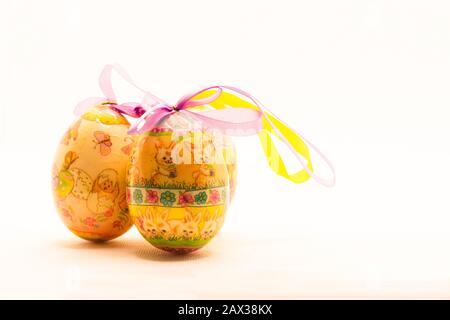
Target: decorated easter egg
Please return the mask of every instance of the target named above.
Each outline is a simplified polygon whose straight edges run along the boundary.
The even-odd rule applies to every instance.
[[[54,198],[58,213],[66,226],[76,235],[86,240],[99,241],[105,241],[118,237],[128,230],[132,225],[126,200],[126,172],[129,155],[131,151],[132,139],[127,133],[130,124],[124,116],[105,105],[98,105],[82,115],[67,131],[63,137],[57,150],[54,162],[52,176]]]
[[[231,158],[229,162],[228,160],[227,167],[229,176],[230,198],[230,202],[233,200],[236,189],[237,177],[237,170],[236,151],[235,146],[234,144],[229,142],[227,148],[223,148],[223,152],[226,154],[230,155]],[[230,138],[225,136],[225,139]],[[223,156],[226,157],[226,155]]]
[[[137,228],[144,238],[157,248],[176,253],[186,253],[194,251],[204,246],[218,233],[223,224],[235,184],[236,173],[235,156],[235,148],[229,137],[217,132],[197,128],[184,114],[174,113],[164,119],[150,131],[135,136],[133,149],[127,173],[127,197],[130,213]]]

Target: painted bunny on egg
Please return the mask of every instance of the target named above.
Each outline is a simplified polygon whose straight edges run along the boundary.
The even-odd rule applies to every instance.
[[[216,234],[219,229],[221,225],[222,220],[218,217],[219,210],[218,209],[212,214],[208,212],[207,211],[204,215],[204,225],[200,233],[200,237],[205,240],[211,238]]]
[[[196,214],[192,212],[188,209],[186,207],[186,213],[183,222],[180,226],[179,228],[179,232],[182,237],[186,239],[193,239],[197,237],[198,236],[199,228],[199,224],[201,219],[201,215],[198,213]]]
[[[157,237],[159,234],[155,219],[154,209],[150,207],[151,208],[146,208],[144,214],[141,215],[139,219],[142,230],[146,237]],[[140,211],[142,210],[137,210]]]
[[[214,166],[212,165],[212,161],[215,161],[216,153],[216,148],[214,144],[213,140],[210,136],[210,138],[204,138],[200,144],[200,146],[192,144],[192,149],[194,153],[194,160],[200,163],[199,167],[192,174],[196,185],[205,185],[210,180],[214,180],[215,174]]]
[[[172,151],[176,143],[177,142],[173,141],[166,147],[162,141],[158,140],[155,142],[156,152],[155,158],[157,166],[151,177],[152,181],[159,177],[163,176],[164,177],[173,178],[177,177],[176,166],[173,161],[172,155]]]
[[[159,233],[160,236],[166,240],[170,240],[169,239],[177,236],[179,231],[178,232],[179,227],[181,224],[181,222],[177,220],[168,220],[169,213],[169,209],[164,209],[156,215],[156,225],[158,229]]]

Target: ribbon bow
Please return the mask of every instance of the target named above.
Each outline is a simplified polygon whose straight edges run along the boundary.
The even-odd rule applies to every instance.
[[[129,130],[129,134],[140,134],[151,130],[165,118],[177,112],[184,113],[190,117],[200,121],[206,127],[220,130],[229,135],[249,135],[258,134],[261,144],[269,165],[274,172],[295,183],[301,183],[306,181],[311,177],[322,185],[330,187],[335,185],[335,172],[331,163],[324,154],[310,142],[278,118],[258,101],[255,97],[241,89],[229,86],[211,86],[186,95],[172,106],[148,92],[138,87],[121,67],[117,65],[106,65],[100,77],[100,86],[106,98],[89,98],[78,105],[75,112],[80,115],[88,107],[101,103],[108,105],[117,111],[135,118],[139,118]],[[118,106],[111,82],[111,75],[112,70],[116,71],[128,82],[136,88],[144,93],[144,97],[141,103],[123,103]],[[304,168],[290,175],[287,170],[283,160],[272,139],[272,135],[276,137],[286,145]],[[329,167],[332,173],[332,177],[328,179],[317,176],[313,171],[311,157],[308,145],[320,156]],[[214,110],[199,111],[194,108],[201,106],[210,106]]]
[[[253,109],[223,108],[216,108],[212,111],[193,112],[188,109],[200,106],[210,105],[215,102],[218,102],[225,89],[229,89],[232,87],[220,86],[211,86],[194,93],[182,97],[173,107],[165,103],[160,103],[148,109],[131,128],[129,133],[134,134],[146,132],[152,130],[160,121],[174,113],[178,112],[186,114],[192,119],[200,121],[204,127],[220,130],[229,135],[253,135],[260,131],[262,127],[262,112]]]

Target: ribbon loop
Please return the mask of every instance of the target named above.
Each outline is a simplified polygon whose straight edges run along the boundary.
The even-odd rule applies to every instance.
[[[220,86],[212,86],[214,87],[209,87],[201,90],[195,93],[186,95],[178,101],[175,107],[176,110],[180,110],[190,108],[192,107],[205,105],[216,100],[221,94],[223,90]],[[211,90],[212,89],[217,89],[215,93],[212,95],[208,97],[202,98],[197,100],[193,100],[194,96],[196,96],[201,93]]]
[[[135,118],[141,117],[146,111],[143,106],[151,106],[165,102],[152,94],[136,85],[136,84],[128,73],[118,64],[110,64],[105,65],[99,77],[99,86],[105,97],[91,97],[80,102],[75,108],[74,112],[76,115],[80,115],[84,113],[94,106],[102,103],[119,112]],[[141,103],[131,102],[118,104],[115,92],[112,85],[112,73],[113,71],[117,72],[125,81],[143,93],[144,97]]]

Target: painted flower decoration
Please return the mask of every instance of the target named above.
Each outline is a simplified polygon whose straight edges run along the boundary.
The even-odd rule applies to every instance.
[[[106,211],[105,210],[104,215],[106,217],[111,217],[113,215],[113,211],[114,210],[110,209]]]
[[[161,203],[162,203],[166,206],[172,206],[176,199],[174,192],[166,191],[162,193],[160,199]]]
[[[157,203],[158,201],[158,192],[154,190],[146,190],[146,196],[147,202],[152,203]]]
[[[88,226],[90,227],[94,227],[96,223],[97,222],[95,218],[89,217],[88,217],[84,219],[83,223]]]
[[[135,189],[133,194],[134,200],[137,203],[142,203],[143,199],[143,197],[142,193],[140,189]]]
[[[216,189],[215,189],[211,191],[209,196],[209,200],[212,204],[216,204],[221,201],[221,196],[218,190]]]
[[[61,206],[60,210],[63,217],[66,218],[70,219],[71,221],[73,220],[72,215],[70,210],[62,207]]]
[[[203,191],[195,195],[195,202],[198,204],[205,204],[208,198],[208,197],[205,191]]]
[[[126,191],[126,198],[127,202],[131,202],[131,191],[132,190],[128,189]]]
[[[192,204],[194,202],[194,198],[192,194],[193,193],[188,192],[184,192],[180,194],[179,199],[179,204],[182,205]]]
[[[113,228],[116,228],[121,229],[123,226],[121,221],[119,220],[115,220],[113,223]]]
[[[52,186],[53,190],[57,189],[57,188],[59,184],[59,176],[53,176],[52,179]]]

